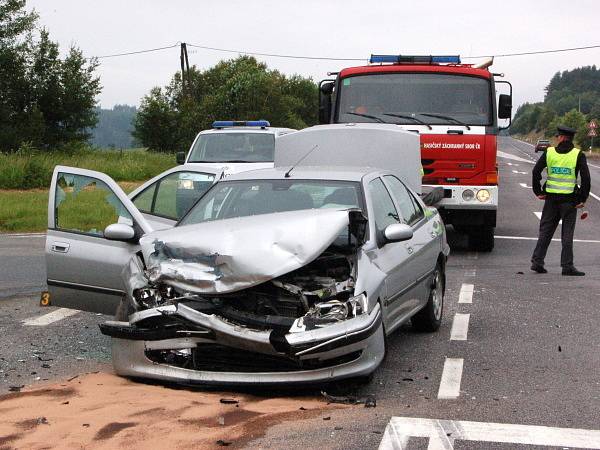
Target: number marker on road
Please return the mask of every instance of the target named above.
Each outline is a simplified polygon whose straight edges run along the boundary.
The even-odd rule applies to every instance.
[[[446,358],[438,392],[438,399],[455,399],[459,397],[460,393],[460,389],[463,367],[463,358]]]
[[[470,314],[456,313],[454,317],[452,325],[451,332],[450,340],[456,340],[467,341],[468,326],[469,327]]]
[[[460,290],[458,303],[464,303],[471,304],[472,302],[473,293],[474,289],[474,285],[473,284],[469,284],[463,283]]]
[[[70,309],[65,308],[61,308],[41,316],[28,319],[24,320],[23,323],[26,326],[45,326],[63,319],[74,315],[79,313],[81,311]]]

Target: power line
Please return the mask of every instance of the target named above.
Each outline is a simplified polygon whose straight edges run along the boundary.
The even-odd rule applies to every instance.
[[[117,57],[124,56],[134,55],[159,51],[173,48],[177,47],[181,44],[178,41],[178,43],[168,46],[155,48],[142,50],[114,54],[98,56],[94,57],[96,59],[101,59]]]
[[[493,57],[497,58],[504,57],[520,56],[529,55],[543,54],[564,52],[600,48],[600,45],[590,45],[592,46],[575,47],[571,48],[557,49],[547,50],[535,51],[516,53],[512,53],[492,55],[483,55],[475,56],[463,57],[463,59],[471,59],[489,57]]]
[[[238,50],[218,48],[211,47],[193,44],[187,44],[188,46],[202,49],[215,51],[222,52],[233,53],[256,56],[262,56],[293,59],[318,60],[345,61],[365,61],[369,58],[349,58],[327,57],[308,56],[300,55],[292,55],[280,54],[264,53],[249,51]]]
[[[350,58],[328,57],[301,55],[280,54],[219,48],[187,43],[187,46],[206,50],[229,53],[241,54],[255,56],[273,57],[278,58],[308,60],[339,61],[367,61],[369,58]],[[462,59],[474,59],[490,57],[498,58],[520,56],[544,54],[584,50],[600,48],[600,45],[592,45],[588,46],[576,47],[568,48],[512,53],[470,56],[462,57]],[[114,54],[105,55],[94,57],[97,59],[103,59],[123,56],[127,56],[153,52],[174,48],[180,46],[181,42],[168,46]]]

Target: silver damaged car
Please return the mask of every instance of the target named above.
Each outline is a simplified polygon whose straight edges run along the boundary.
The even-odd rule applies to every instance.
[[[111,337],[114,368],[119,375],[188,383],[253,384],[313,383],[370,375],[382,361],[386,350],[385,337],[409,319],[417,330],[437,331],[442,319],[446,259],[449,252],[443,222],[435,209],[429,207],[394,174],[381,169],[350,167],[307,167],[266,169],[233,175],[214,184],[175,225],[164,230],[153,227],[146,210],[143,214],[111,178],[101,173],[58,165],[53,174],[50,196],[46,254],[51,304],[117,315],[101,325],[101,332]],[[176,189],[194,184],[174,185],[169,202],[177,202]],[[154,197],[152,203],[167,201]]]

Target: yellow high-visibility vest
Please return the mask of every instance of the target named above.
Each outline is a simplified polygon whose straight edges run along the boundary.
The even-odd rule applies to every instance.
[[[576,185],[576,169],[577,161],[580,149],[574,148],[567,153],[558,153],[554,147],[549,147],[546,151],[547,178],[546,183],[546,192],[558,194],[569,194],[573,193]]]

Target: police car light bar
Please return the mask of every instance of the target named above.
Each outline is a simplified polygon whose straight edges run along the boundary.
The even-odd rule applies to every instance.
[[[263,128],[270,127],[270,123],[266,120],[257,120],[253,121],[214,121],[211,127],[218,129],[228,127],[244,126],[251,127],[259,127]]]
[[[428,55],[372,55],[369,61],[371,63],[387,63],[398,64],[402,63],[425,64],[434,64],[438,63],[447,64],[459,64],[461,63],[459,55],[440,55],[438,56]]]

